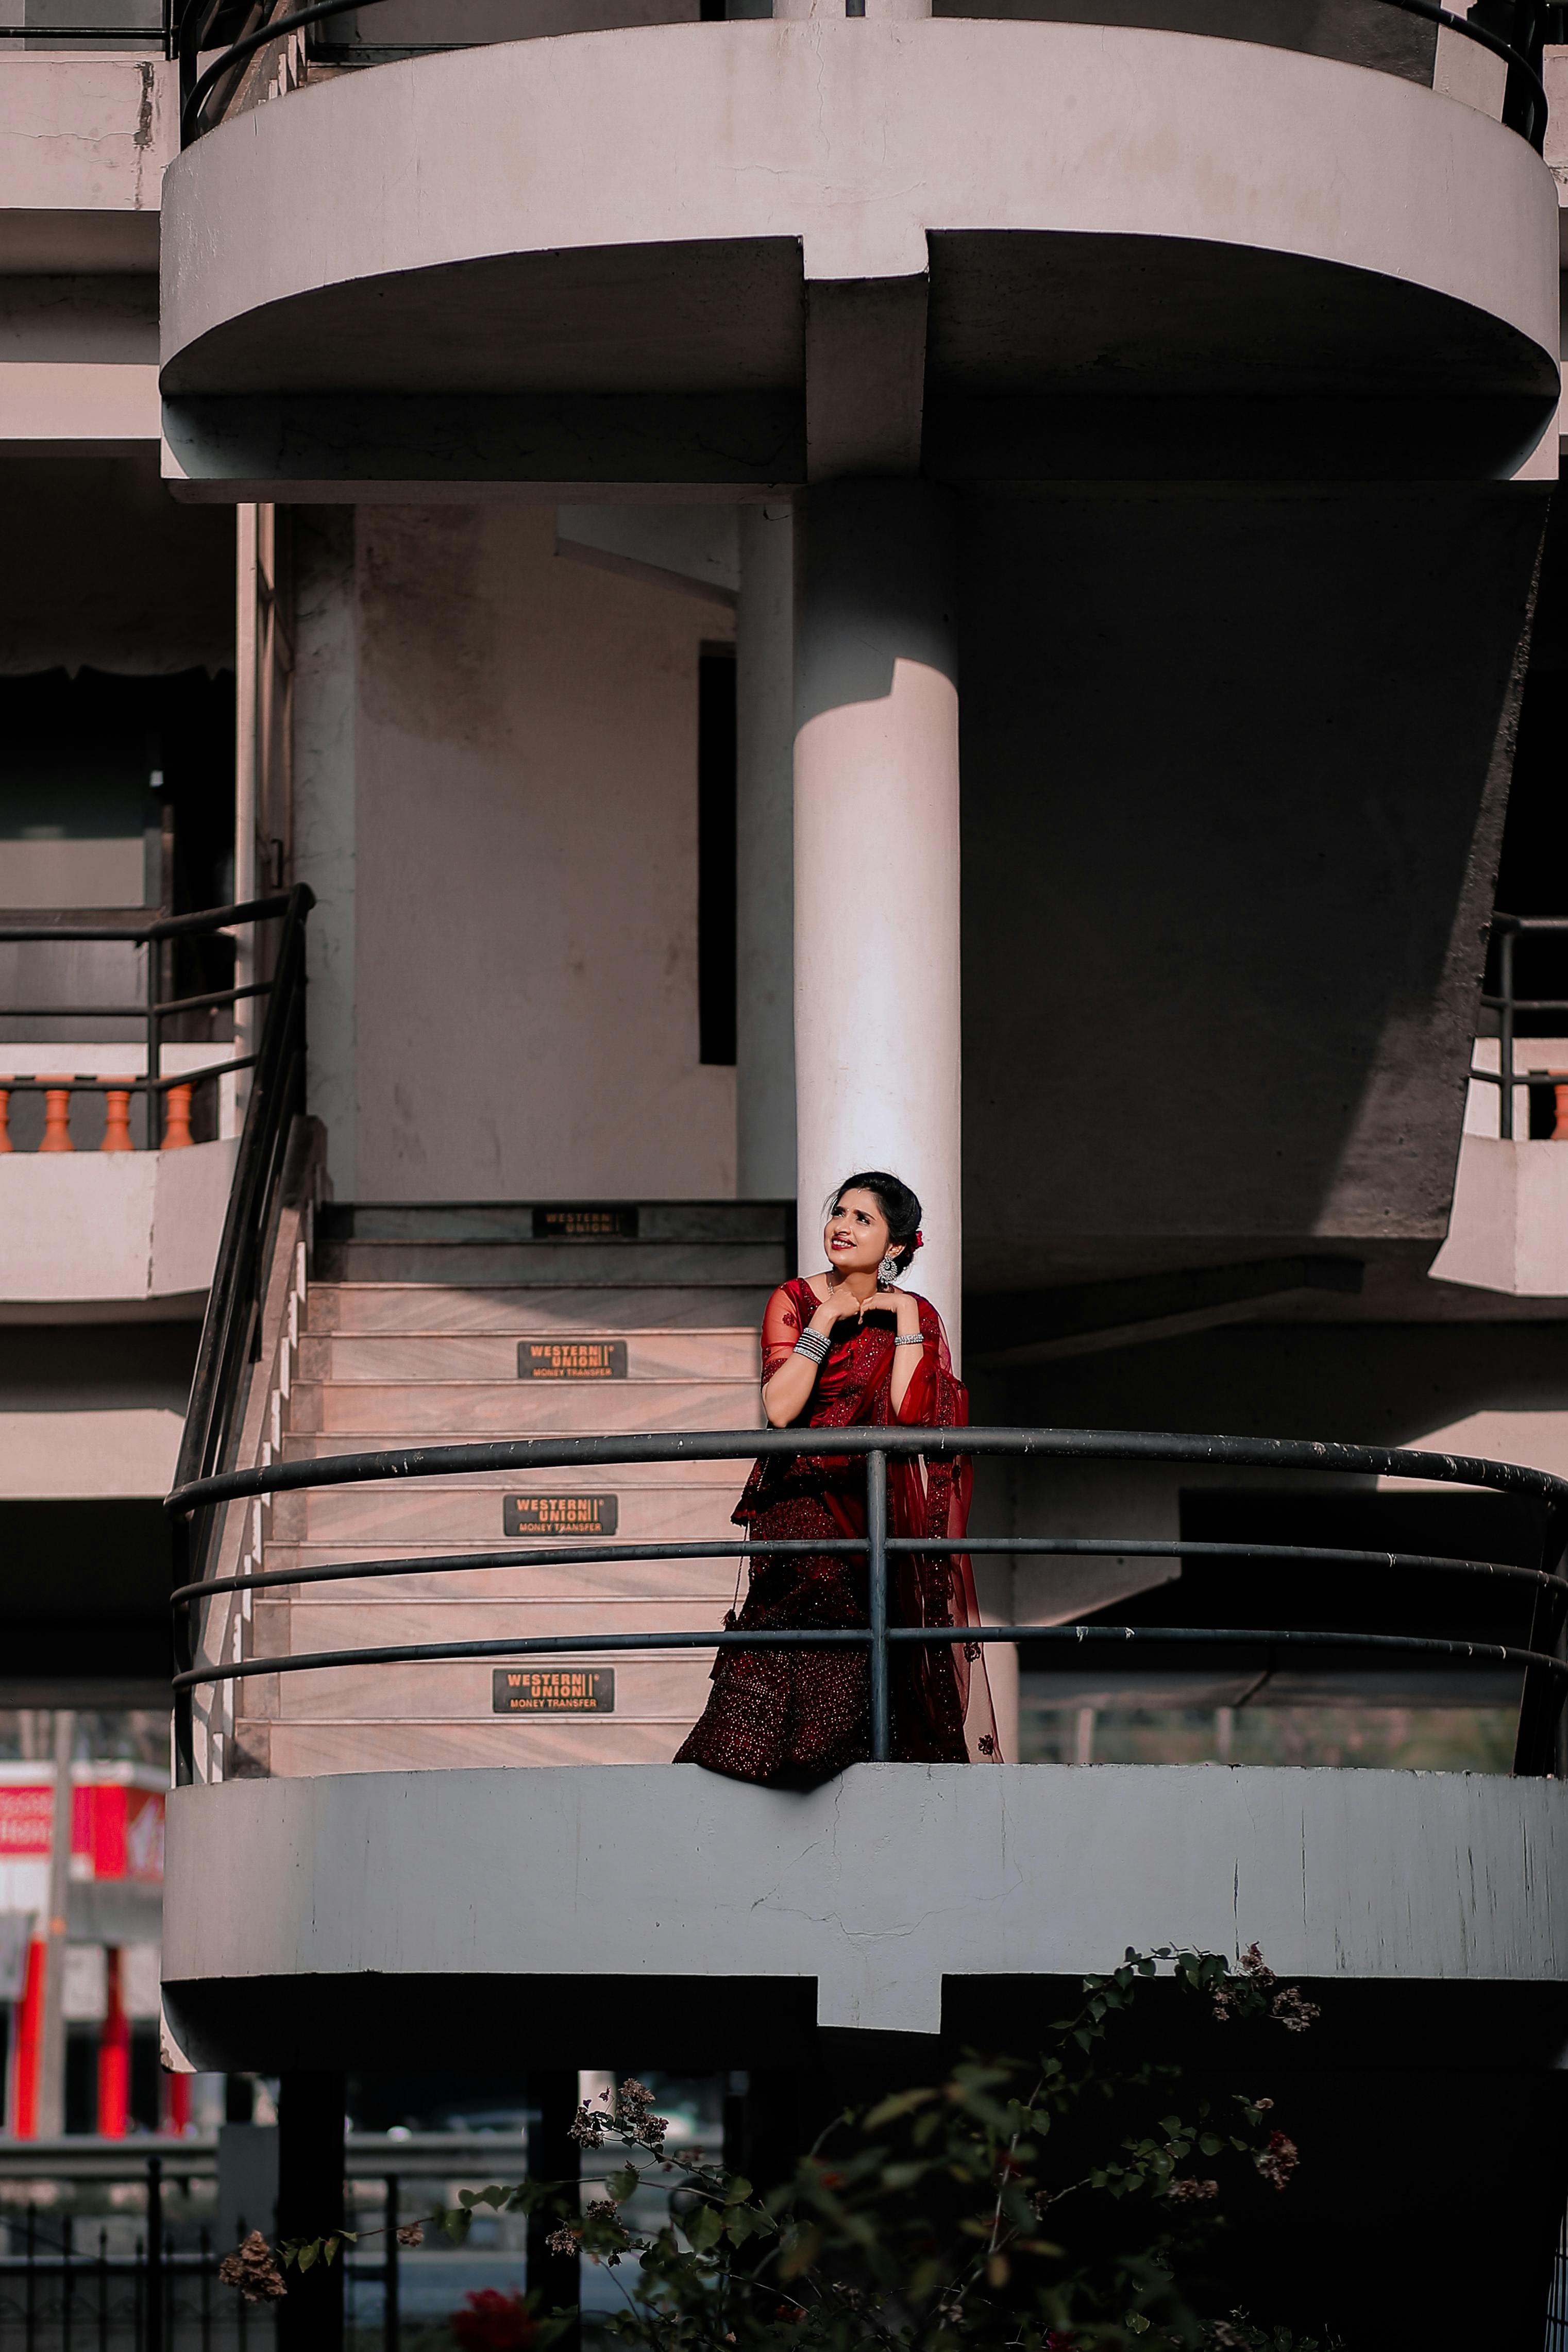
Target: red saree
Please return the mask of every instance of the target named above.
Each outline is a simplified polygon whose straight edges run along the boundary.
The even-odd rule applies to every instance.
[[[870,1756],[868,1653],[863,1647],[745,1649],[737,1644],[718,1653],[708,1706],[674,1759],[750,1781],[808,1786]],[[898,1414],[892,1413],[890,1391],[894,1355],[893,1317],[837,1329],[813,1389],[806,1426],[966,1426],[968,1395],[953,1373],[941,1318],[921,1299],[922,1357]],[[998,1756],[981,1645],[952,1643],[894,1647],[891,1675],[893,1752],[899,1760],[959,1762]],[[763,1458],[755,1465],[733,1517],[756,1540],[857,1537],[865,1534],[864,1458],[824,1454]],[[743,1630],[862,1626],[867,1623],[865,1561],[852,1555],[752,1555],[747,1597],[725,1622]],[[904,1536],[963,1536],[967,1527],[973,1465],[961,1458],[893,1460],[888,1472],[890,1532]],[[900,1552],[889,1562],[889,1615],[893,1623],[958,1627],[980,1622],[968,1557]],[[774,1292],[763,1319],[763,1381],[786,1360],[820,1302],[808,1282],[794,1279]]]

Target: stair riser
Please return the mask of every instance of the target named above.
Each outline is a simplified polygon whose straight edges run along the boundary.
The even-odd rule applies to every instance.
[[[328,1239],[410,1242],[515,1241],[571,1252],[597,1245],[587,1238],[558,1236],[541,1241],[535,1229],[538,1209],[559,1209],[559,1203],[499,1202],[452,1202],[448,1203],[327,1204],[320,1215],[319,1229]],[[755,1202],[665,1202],[580,1205],[588,1213],[602,1206],[634,1221],[642,1244],[765,1243],[782,1247],[795,1223],[792,1204]]]
[[[459,1439],[512,1435],[615,1433],[757,1427],[761,1420],[759,1394],[754,1382],[513,1381],[508,1384],[454,1383],[444,1387],[392,1383],[330,1385],[299,1383],[292,1392],[289,1412],[294,1432],[353,1434],[371,1447],[392,1444],[387,1432]]]
[[[632,1288],[522,1286],[474,1288],[455,1286],[317,1283],[308,1297],[308,1330],[319,1335],[428,1332],[552,1333],[560,1328],[617,1331],[727,1327],[757,1332],[768,1293],[768,1287],[696,1287],[651,1286]]]
[[[269,1752],[267,1769],[277,1777],[304,1777],[382,1770],[445,1770],[593,1764],[665,1764],[671,1760],[685,1729],[659,1722],[641,1723],[615,1718],[514,1718],[469,1723],[343,1726],[277,1724],[259,1728]]]
[[[727,1495],[722,1513],[724,1531],[750,1465],[748,1456],[734,1465],[697,1462],[580,1468],[559,1471],[486,1471],[460,1483],[436,1478],[283,1493],[273,1499],[268,1532],[270,1541],[375,1541],[382,1525],[396,1531],[388,1540],[398,1541],[404,1528],[456,1524],[444,1515],[460,1509],[473,1515],[460,1523],[485,1542],[502,1526],[503,1496],[507,1494],[566,1495],[615,1493],[623,1508],[686,1510],[688,1504],[675,1499],[696,1490],[691,1509],[716,1508]],[[285,1458],[310,1458],[290,1452],[297,1445],[314,1450],[329,1441],[285,1439]]]
[[[581,1637],[618,1633],[717,1632],[728,1597],[678,1600],[673,1592],[650,1591],[646,1597],[622,1596],[600,1601],[557,1597],[530,1600],[447,1599],[425,1601],[382,1595],[368,1601],[315,1600],[296,1602],[257,1600],[246,1654],[257,1658],[362,1647],[517,1638]],[[402,1664],[386,1667],[388,1674],[420,1673],[423,1667]],[[617,1664],[612,1657],[596,1663]]]
[[[494,1286],[539,1284],[558,1290],[566,1284],[619,1288],[642,1282],[656,1286],[772,1287],[786,1277],[783,1250],[764,1244],[531,1244],[353,1242],[319,1243],[312,1274],[322,1282],[361,1281]]]
[[[280,1459],[286,1462],[328,1459],[350,1453],[424,1450],[463,1442],[463,1433],[417,1433],[400,1428],[378,1433],[285,1432]],[[524,1471],[506,1469],[474,1474],[474,1486],[524,1492],[530,1485],[538,1492],[566,1491],[597,1480],[603,1487],[615,1489],[627,1472],[618,1465],[599,1467]],[[684,1478],[712,1479],[716,1473],[714,1462],[634,1465],[637,1475],[652,1482],[663,1468],[674,1483]],[[744,1481],[753,1458],[750,1428],[736,1430],[737,1493]],[[522,1442],[591,1434],[587,1432],[521,1430],[510,1433]],[[600,1432],[610,1440],[622,1434],[643,1433],[662,1437],[672,1433],[651,1427],[642,1433]],[[488,1443],[497,1433],[481,1431],[471,1433],[476,1442]],[[368,1484],[359,1491],[368,1494],[382,1490]]]
[[[491,1547],[516,1542],[520,1549],[546,1549],[557,1538],[542,1536],[508,1537],[505,1529],[504,1496],[528,1490],[516,1482],[507,1489],[455,1490],[447,1485],[428,1492],[414,1485],[390,1493],[385,1487],[326,1489],[280,1499],[274,1508],[269,1536],[269,1555],[286,1543],[350,1544],[385,1556],[405,1545],[434,1545],[448,1549]],[[721,1538],[733,1533],[731,1516],[742,1485],[739,1475],[720,1486],[664,1487],[612,1484],[603,1472],[593,1484],[573,1473],[556,1481],[551,1490],[563,1496],[615,1495],[618,1507],[615,1532],[602,1540],[677,1540],[689,1537]],[[537,1493],[547,1484],[537,1476],[528,1483]],[[590,1529],[580,1539],[597,1540]]]
[[[429,1720],[457,1723],[528,1722],[538,1718],[496,1717],[492,1706],[492,1666],[505,1668],[510,1661],[418,1664],[324,1670],[251,1678],[246,1685],[245,1713],[267,1720],[346,1724]],[[548,1719],[573,1721],[587,1733],[582,1761],[592,1761],[591,1735],[599,1725],[611,1729],[621,1719],[670,1726],[670,1753],[706,1704],[711,1652],[695,1652],[676,1662],[645,1656],[610,1661],[564,1654],[549,1664],[579,1667],[614,1665],[617,1706],[613,1716]]]
[[[395,1382],[401,1385],[456,1381],[518,1381],[519,1347],[531,1340],[570,1345],[580,1337],[597,1346],[624,1347],[627,1380],[759,1381],[759,1349],[756,1334],[747,1329],[672,1332],[644,1331],[610,1339],[580,1325],[570,1334],[522,1324],[515,1334],[430,1334],[306,1336],[300,1345],[298,1378],[306,1382]]]
[[[256,1611],[289,1602],[306,1612],[329,1601],[343,1608],[363,1603],[438,1603],[452,1609],[560,1601],[594,1604],[623,1599],[699,1607],[708,1612],[703,1622],[717,1624],[736,1592],[738,1559],[715,1558],[698,1561],[559,1566],[543,1556],[504,1567],[468,1571],[408,1572],[394,1579],[356,1578],[329,1585],[270,1588],[268,1601],[256,1600]],[[296,1563],[288,1551],[267,1547],[267,1568],[285,1570]],[[386,1638],[365,1616],[366,1630],[351,1638],[360,1643]],[[315,1633],[294,1637],[298,1648],[322,1647]],[[315,1554],[308,1547],[297,1564],[313,1564]],[[684,1618],[671,1616],[669,1625],[685,1622]]]

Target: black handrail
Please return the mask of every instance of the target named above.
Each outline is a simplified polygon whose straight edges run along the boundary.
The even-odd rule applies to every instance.
[[[310,4],[292,9],[235,40],[204,71],[196,72],[203,38],[225,5],[225,0],[188,0],[180,18],[177,40],[181,71],[181,145],[189,145],[214,126],[202,120],[205,98],[223,80],[269,43],[337,16],[382,4],[380,0],[310,0]],[[1538,151],[1542,148],[1548,115],[1547,93],[1536,66],[1522,51],[1485,26],[1431,0],[1376,0],[1378,4],[1456,32],[1498,57],[1522,83],[1528,98],[1521,122],[1511,124]],[[863,15],[863,10],[846,2],[846,16]],[[1505,97],[1505,121],[1511,110]]]
[[[182,1784],[194,1778],[193,1695],[197,1688],[263,1675],[362,1664],[682,1649],[863,1646],[869,1650],[872,1759],[891,1759],[890,1651],[902,1643],[1018,1643],[1326,1650],[1410,1655],[1519,1668],[1523,1675],[1515,1771],[1540,1776],[1552,1770],[1568,1682],[1568,1664],[1558,1654],[1568,1606],[1568,1480],[1525,1466],[1408,1449],[1187,1433],[1013,1428],[844,1428],[831,1433],[834,1454],[865,1460],[868,1528],[864,1538],[636,1543],[553,1548],[547,1557],[561,1564],[831,1553],[863,1557],[867,1564],[867,1624],[830,1629],[642,1631],[376,1645],[207,1664],[194,1658],[199,1611],[216,1593],[349,1580],[370,1575],[472,1571],[517,1562],[517,1549],[179,1580],[173,1593],[180,1664],[174,1678],[176,1771]],[[960,1455],[1141,1461],[1405,1478],[1475,1487],[1527,1499],[1541,1508],[1540,1566],[1532,1568],[1406,1553],[1351,1551],[1342,1548],[1203,1543],[1181,1538],[1088,1539],[1023,1536],[938,1538],[889,1534],[886,1482],[889,1459]],[[1478,1572],[1527,1582],[1535,1593],[1530,1635],[1525,1645],[1342,1630],[1036,1624],[904,1627],[888,1622],[887,1562],[900,1555],[966,1553],[1263,1558],[1301,1563]],[[180,1479],[165,1503],[178,1530],[235,1501],[312,1487],[486,1472],[788,1456],[821,1451],[823,1432],[810,1428],[601,1437],[522,1439],[360,1453]]]
[[[1499,945],[1500,983],[1498,993],[1482,993],[1481,1005],[1499,1013],[1500,1066],[1496,1074],[1472,1066],[1469,1076],[1476,1081],[1499,1087],[1499,1135],[1501,1139],[1514,1139],[1514,1087],[1537,1088],[1562,1085],[1568,1074],[1559,1071],[1517,1072],[1514,1064],[1516,1014],[1522,1013],[1568,1013],[1568,999],[1521,998],[1514,985],[1514,947],[1518,938],[1568,934],[1568,918],[1518,917],[1499,912],[1492,917],[1491,931]]]
[[[213,1477],[237,1438],[267,1260],[269,1236],[278,1204],[290,1129],[305,1107],[305,928],[315,897],[307,885],[297,885],[279,901],[283,920],[260,1045],[200,1340],[176,1471],[178,1486]],[[213,1526],[211,1516],[199,1530],[185,1513],[174,1521],[176,1583],[184,1581],[193,1561],[200,1575]],[[187,1665],[185,1616],[176,1612],[176,1663]]]
[[[151,1104],[156,1096],[254,1067],[256,1055],[236,1056],[165,1076],[161,1068],[163,1022],[191,1011],[231,1008],[245,1000],[270,994],[271,980],[183,997],[162,997],[159,945],[178,940],[215,935],[286,916],[292,901],[288,893],[183,915],[118,921],[75,922],[63,919],[24,924],[0,924],[0,945],[116,943],[148,947],[145,1000],[141,1006],[75,1003],[43,1006],[0,1003],[0,1019],[141,1020],[144,1028],[146,1068],[142,1075],[80,1075],[62,1073],[60,1077],[7,1076],[0,1078],[5,1093],[48,1093],[64,1082],[73,1092],[138,1093],[149,1097],[149,1146],[157,1141]],[[61,1046],[62,1064],[73,1049],[68,1042]]]

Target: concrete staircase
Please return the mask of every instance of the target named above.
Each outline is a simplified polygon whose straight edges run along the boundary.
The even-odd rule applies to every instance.
[[[767,1292],[785,1275],[792,1212],[771,1204],[658,1204],[611,1211],[509,1206],[325,1207],[319,1212],[293,1374],[275,1425],[283,1459],[479,1438],[758,1426],[758,1326]],[[366,1485],[278,1496],[268,1513],[262,1554],[266,1569],[496,1548],[513,1555],[504,1568],[289,1589],[256,1599],[246,1646],[255,1655],[525,1633],[717,1627],[735,1591],[735,1560],[558,1567],[551,1557],[570,1541],[726,1538],[747,1465],[739,1462]],[[711,1651],[685,1654],[392,1664],[256,1678],[237,1686],[235,1769],[279,1775],[511,1763],[667,1761],[705,1703]],[[530,1678],[541,1670],[579,1679],[542,1686]]]

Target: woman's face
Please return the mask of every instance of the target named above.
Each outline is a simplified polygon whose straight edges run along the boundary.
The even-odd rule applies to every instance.
[[[829,1265],[841,1273],[875,1272],[889,1244],[889,1224],[873,1194],[864,1190],[851,1189],[840,1196],[824,1229],[824,1244]]]

